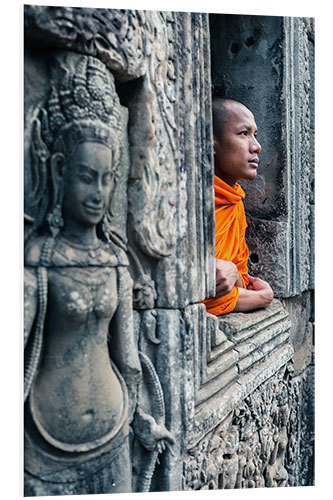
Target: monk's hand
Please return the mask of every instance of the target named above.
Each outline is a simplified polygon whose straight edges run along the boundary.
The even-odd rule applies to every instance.
[[[259,293],[262,299],[263,303],[262,307],[268,307],[272,301],[274,297],[274,295],[273,291],[270,286],[267,282],[257,277],[255,277],[248,275],[249,283],[248,288],[246,289],[255,291]]]
[[[216,259],[216,298],[221,297],[230,293],[235,285],[241,287],[243,286],[242,281],[239,275],[236,265],[232,262],[219,259]]]

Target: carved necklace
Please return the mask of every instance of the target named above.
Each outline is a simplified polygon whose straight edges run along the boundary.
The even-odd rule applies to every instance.
[[[99,240],[97,244],[87,245],[74,242],[69,240],[62,235],[58,235],[56,243],[53,251],[53,255],[51,261],[51,265],[59,267],[68,266],[80,266],[78,267],[92,266],[113,267],[119,265],[119,261],[118,257],[112,249],[110,245],[100,240]]]
[[[57,237],[63,244],[72,248],[76,250],[81,251],[87,252],[90,256],[90,257],[94,258],[96,257],[98,252],[102,245],[102,241],[98,240],[97,244],[84,244],[76,242],[74,242],[61,234]]]

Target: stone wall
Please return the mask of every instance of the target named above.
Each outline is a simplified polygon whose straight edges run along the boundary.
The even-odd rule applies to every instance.
[[[25,6],[25,228],[28,235],[35,216],[35,172],[31,152],[34,112],[59,76],[58,55],[68,53],[75,61],[81,54],[96,57],[113,75],[126,130],[121,139],[124,151],[119,190],[115,194],[115,207],[124,207],[114,213],[113,226],[127,240],[126,247],[133,284],[133,308],[127,313],[133,318],[136,341],[140,351],[143,379],[139,391],[139,403],[175,436],[175,444],[160,455],[159,463],[134,440],[133,445],[133,490],[162,491],[313,484],[312,447],[313,435],[312,338],[313,238],[312,234],[313,132],[312,57],[313,31],[310,21],[298,19],[212,16],[210,28],[208,14]],[[262,172],[253,186],[246,186],[251,271],[271,281],[277,297],[283,297],[283,305],[276,299],[268,310],[244,314],[230,314],[220,320],[208,314],[200,301],[214,294],[215,283],[213,164],[211,112],[211,80],[215,91],[241,100],[256,112],[262,146]],[[307,73],[300,70],[304,61],[309,65]]]

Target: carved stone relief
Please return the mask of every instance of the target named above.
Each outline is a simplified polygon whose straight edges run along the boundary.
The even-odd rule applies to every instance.
[[[277,447],[274,442],[273,437],[274,432],[272,423],[269,419],[269,411],[272,405],[272,397],[276,388],[276,381],[268,390],[268,382],[260,388],[262,399],[260,409],[264,411],[265,419],[262,423],[256,409],[259,390],[255,391],[252,396],[247,398],[242,405],[238,408],[223,422],[201,440],[194,449],[190,449],[184,464],[184,480],[186,489],[227,489],[257,487],[265,486],[265,478],[262,471],[267,470],[267,477],[269,473],[269,462],[275,466],[276,456],[272,461],[271,458]],[[266,402],[266,394],[270,395]]]
[[[128,315],[126,322],[121,319],[132,302],[132,291],[125,245],[117,233],[112,231],[112,212],[124,213],[126,198],[114,207],[113,191],[118,182],[126,182],[126,176],[121,175],[124,122],[112,75],[97,58],[62,51],[52,58],[48,99],[36,109],[31,123],[30,170],[34,186],[31,196],[31,205],[35,208],[33,222],[27,238],[25,257],[25,307],[28,315],[25,321],[25,495],[70,494],[131,491],[131,469],[128,438],[128,426],[133,417],[136,404],[136,391],[141,371],[137,349],[134,343],[132,315]],[[110,344],[111,362],[107,341],[110,335]],[[106,470],[112,471],[106,479]],[[122,479],[116,476],[121,470]]]
[[[277,300],[265,311],[260,311],[249,314],[242,313],[225,315],[223,319],[204,314],[200,309],[189,308],[185,314],[186,321],[183,336],[184,348],[184,368],[186,375],[184,386],[185,408],[185,438],[187,448],[191,448],[211,429],[217,426],[249,394],[277,371],[291,359],[293,351],[289,341],[290,322],[287,314]]]
[[[312,485],[312,473],[313,437],[308,434],[309,425],[302,416],[310,414],[309,402],[300,400],[302,382],[292,382],[292,363],[282,367],[279,372],[263,384],[250,395],[220,424],[202,438],[193,449],[189,449],[184,461],[183,478],[183,488],[193,490],[273,487]],[[306,451],[300,454],[296,436],[304,433],[309,440],[305,446]]]
[[[55,47],[97,57],[111,70],[116,72],[119,77],[126,80],[140,77],[146,73],[146,56],[150,49],[150,39],[151,27],[144,11],[108,9],[98,8],[64,7],[29,5],[25,5],[25,26],[26,34],[36,40],[46,40],[49,48]]]
[[[154,280],[156,289],[155,306],[178,308],[201,300],[214,289],[214,255],[212,249],[214,238],[214,219],[212,215],[212,153],[209,147],[205,149],[197,148],[197,144],[206,142],[210,147],[210,119],[205,127],[196,122],[196,116],[210,116],[210,103],[204,61],[209,48],[206,39],[201,35],[208,30],[206,16],[183,13],[168,13],[161,16],[166,30],[156,33],[156,56],[151,55],[150,72],[143,80],[129,106],[131,159],[130,197],[131,201],[128,231],[130,244],[138,255],[146,273]],[[199,57],[203,64],[196,68],[193,62]],[[186,78],[176,79],[176,75],[185,73]],[[194,82],[189,88],[187,82]],[[194,269],[189,274],[186,269]],[[152,306],[148,304],[141,309]]]
[[[27,6],[25,12],[25,26],[28,48],[41,40],[47,39],[46,47],[77,51],[96,56],[114,73],[117,91],[124,97],[129,117],[129,152],[130,168],[128,234],[131,266],[140,298],[135,299],[136,307],[183,307],[189,303],[200,301],[214,289],[214,253],[212,248],[214,221],[212,210],[212,160],[210,119],[203,127],[194,116],[210,116],[209,76],[205,71],[209,66],[209,39],[203,34],[208,32],[207,16],[199,14],[132,11],[121,11],[110,9],[61,8],[34,6]],[[206,150],[195,146],[208,138]],[[177,79],[175,75],[187,72],[187,80]],[[190,266],[197,271],[189,274],[184,271]],[[199,57],[203,65],[193,64]],[[198,197],[192,194],[199,188]],[[186,85],[193,80],[193,88]],[[124,86],[131,84],[131,92]]]
[[[200,150],[198,166],[189,165],[181,155],[185,151],[194,158],[198,151],[194,139],[210,131],[193,128],[193,101],[181,81],[176,85],[175,71],[181,71],[179,56],[174,48],[177,41],[180,54],[187,43],[183,32],[193,33],[193,47],[188,47],[189,69],[202,44],[207,52],[208,46],[202,30],[207,29],[207,21],[196,15],[164,13],[27,6],[25,10],[26,62],[25,162],[26,176],[25,224],[27,247],[26,309],[27,315],[27,399],[40,378],[38,360],[44,358],[42,340],[48,345],[53,303],[57,303],[57,292],[48,297],[48,265],[58,270],[70,287],[72,265],[80,268],[81,278],[74,277],[76,289],[72,293],[78,307],[83,306],[80,296],[83,276],[88,292],[101,294],[101,300],[108,303],[104,281],[97,281],[119,264],[123,269],[111,289],[125,295],[127,307],[116,314],[114,331],[110,333],[110,347],[115,342],[115,350],[109,351],[120,371],[115,377],[125,381],[118,392],[123,394],[124,448],[115,458],[114,451],[118,445],[98,434],[96,445],[98,449],[85,455],[85,438],[77,437],[77,455],[60,474],[55,474],[57,458],[53,457],[50,463],[43,454],[43,440],[48,434],[57,436],[47,447],[69,439],[60,435],[70,427],[58,425],[45,433],[35,410],[27,411],[26,478],[26,494],[71,494],[126,491],[146,491],[153,487],[158,476],[159,488],[180,489],[180,476],[174,462],[180,463],[180,453],[168,452],[168,445],[174,445],[174,436],[166,428],[177,431],[170,403],[170,379],[161,368],[162,359],[153,350],[159,347],[158,328],[165,335],[168,326],[177,325],[181,319],[177,309],[172,324],[153,306],[163,303],[168,307],[200,300],[214,284],[214,277],[205,277],[214,260],[211,232],[200,261],[201,271],[182,281],[188,261],[188,245],[176,250],[176,242],[186,237],[192,238],[193,257],[201,248],[202,233],[197,234],[195,221],[189,222],[187,199],[196,184],[195,169],[203,176],[207,165],[211,169],[211,153]],[[118,159],[112,166],[112,197],[105,216],[97,223],[91,225],[91,236],[105,245],[101,255],[98,248],[81,248],[86,231],[77,231],[73,248],[59,245],[70,219],[70,194],[77,196],[76,183],[66,195],[64,209],[62,191],[70,182],[57,183],[60,160],[63,155],[70,166],[72,149],[78,144],[84,148],[87,141],[96,155],[90,159],[92,164],[99,161],[101,145],[111,145],[111,155]],[[29,334],[29,324],[34,322],[32,311],[35,302],[34,281],[28,272],[31,266],[37,268],[39,301],[36,342]],[[213,224],[212,211],[201,211],[206,198],[204,193],[191,204],[202,228]],[[203,73],[199,67],[196,86],[205,97],[203,102],[195,95],[197,109],[209,113],[210,100]],[[69,349],[67,363],[89,350],[89,330],[77,349]],[[36,232],[49,231],[39,270]],[[191,112],[189,123],[175,105],[181,92],[187,96],[186,112]],[[86,417],[91,419],[100,408],[88,395],[85,403],[90,405]],[[86,120],[100,120],[102,124],[91,137]],[[117,345],[117,328],[125,329],[124,346]],[[142,316],[138,330],[132,328],[132,313]],[[56,360],[55,365],[60,377],[64,376],[65,364]],[[184,119],[184,134],[180,139],[176,127]],[[208,198],[212,204],[212,174],[205,181],[211,188]],[[130,83],[132,91],[129,98],[123,88]],[[104,366],[101,371],[105,376],[114,364]],[[40,412],[43,421],[50,413],[47,408]],[[133,463],[129,462],[129,445],[134,451]],[[91,272],[96,267],[103,266],[93,279]],[[103,118],[111,111],[112,120],[108,124]],[[64,412],[70,412],[74,405],[64,404]],[[157,476],[159,455],[164,462]],[[34,433],[36,424],[42,437],[37,439]],[[74,156],[74,161],[83,168],[82,161]],[[47,426],[57,425],[52,417]],[[160,346],[160,353],[171,347]],[[119,440],[118,426],[113,431]],[[128,419],[127,414],[127,392],[129,396]],[[119,128],[118,137],[111,133]],[[188,171],[193,179],[187,182]],[[66,379],[71,383],[71,372]],[[128,274],[129,268],[135,283]]]
[[[25,495],[34,495],[132,492],[132,465],[130,459],[129,426],[131,422],[136,442],[146,449],[152,464],[174,438],[166,429],[163,414],[163,393],[149,359],[139,351],[134,336],[132,302],[132,281],[129,273],[124,234],[127,210],[127,197],[113,197],[115,187],[122,185],[121,193],[126,194],[128,171],[122,152],[126,133],[126,113],[122,112],[112,73],[96,58],[64,51],[54,53],[51,61],[48,99],[32,113],[30,149],[31,161],[25,166],[33,179],[34,189],[31,194],[30,205],[35,209],[31,226],[27,234],[25,260],[25,418]],[[137,397],[137,391],[148,377],[155,381],[154,402],[159,396],[160,414],[156,420],[146,412],[147,404]],[[148,491],[154,469],[150,466],[137,486],[140,491]]]

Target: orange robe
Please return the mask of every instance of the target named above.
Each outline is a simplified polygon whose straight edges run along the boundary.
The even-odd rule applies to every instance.
[[[246,196],[239,183],[233,188],[216,176],[214,176],[215,190],[215,244],[216,258],[233,262],[237,267],[245,289],[249,285],[247,263],[249,254],[245,239],[245,232],[247,225],[242,198]],[[221,315],[229,313],[235,308],[239,295],[239,290],[237,286],[234,286],[231,292],[223,297],[208,299],[204,301],[208,312],[215,315]]]

